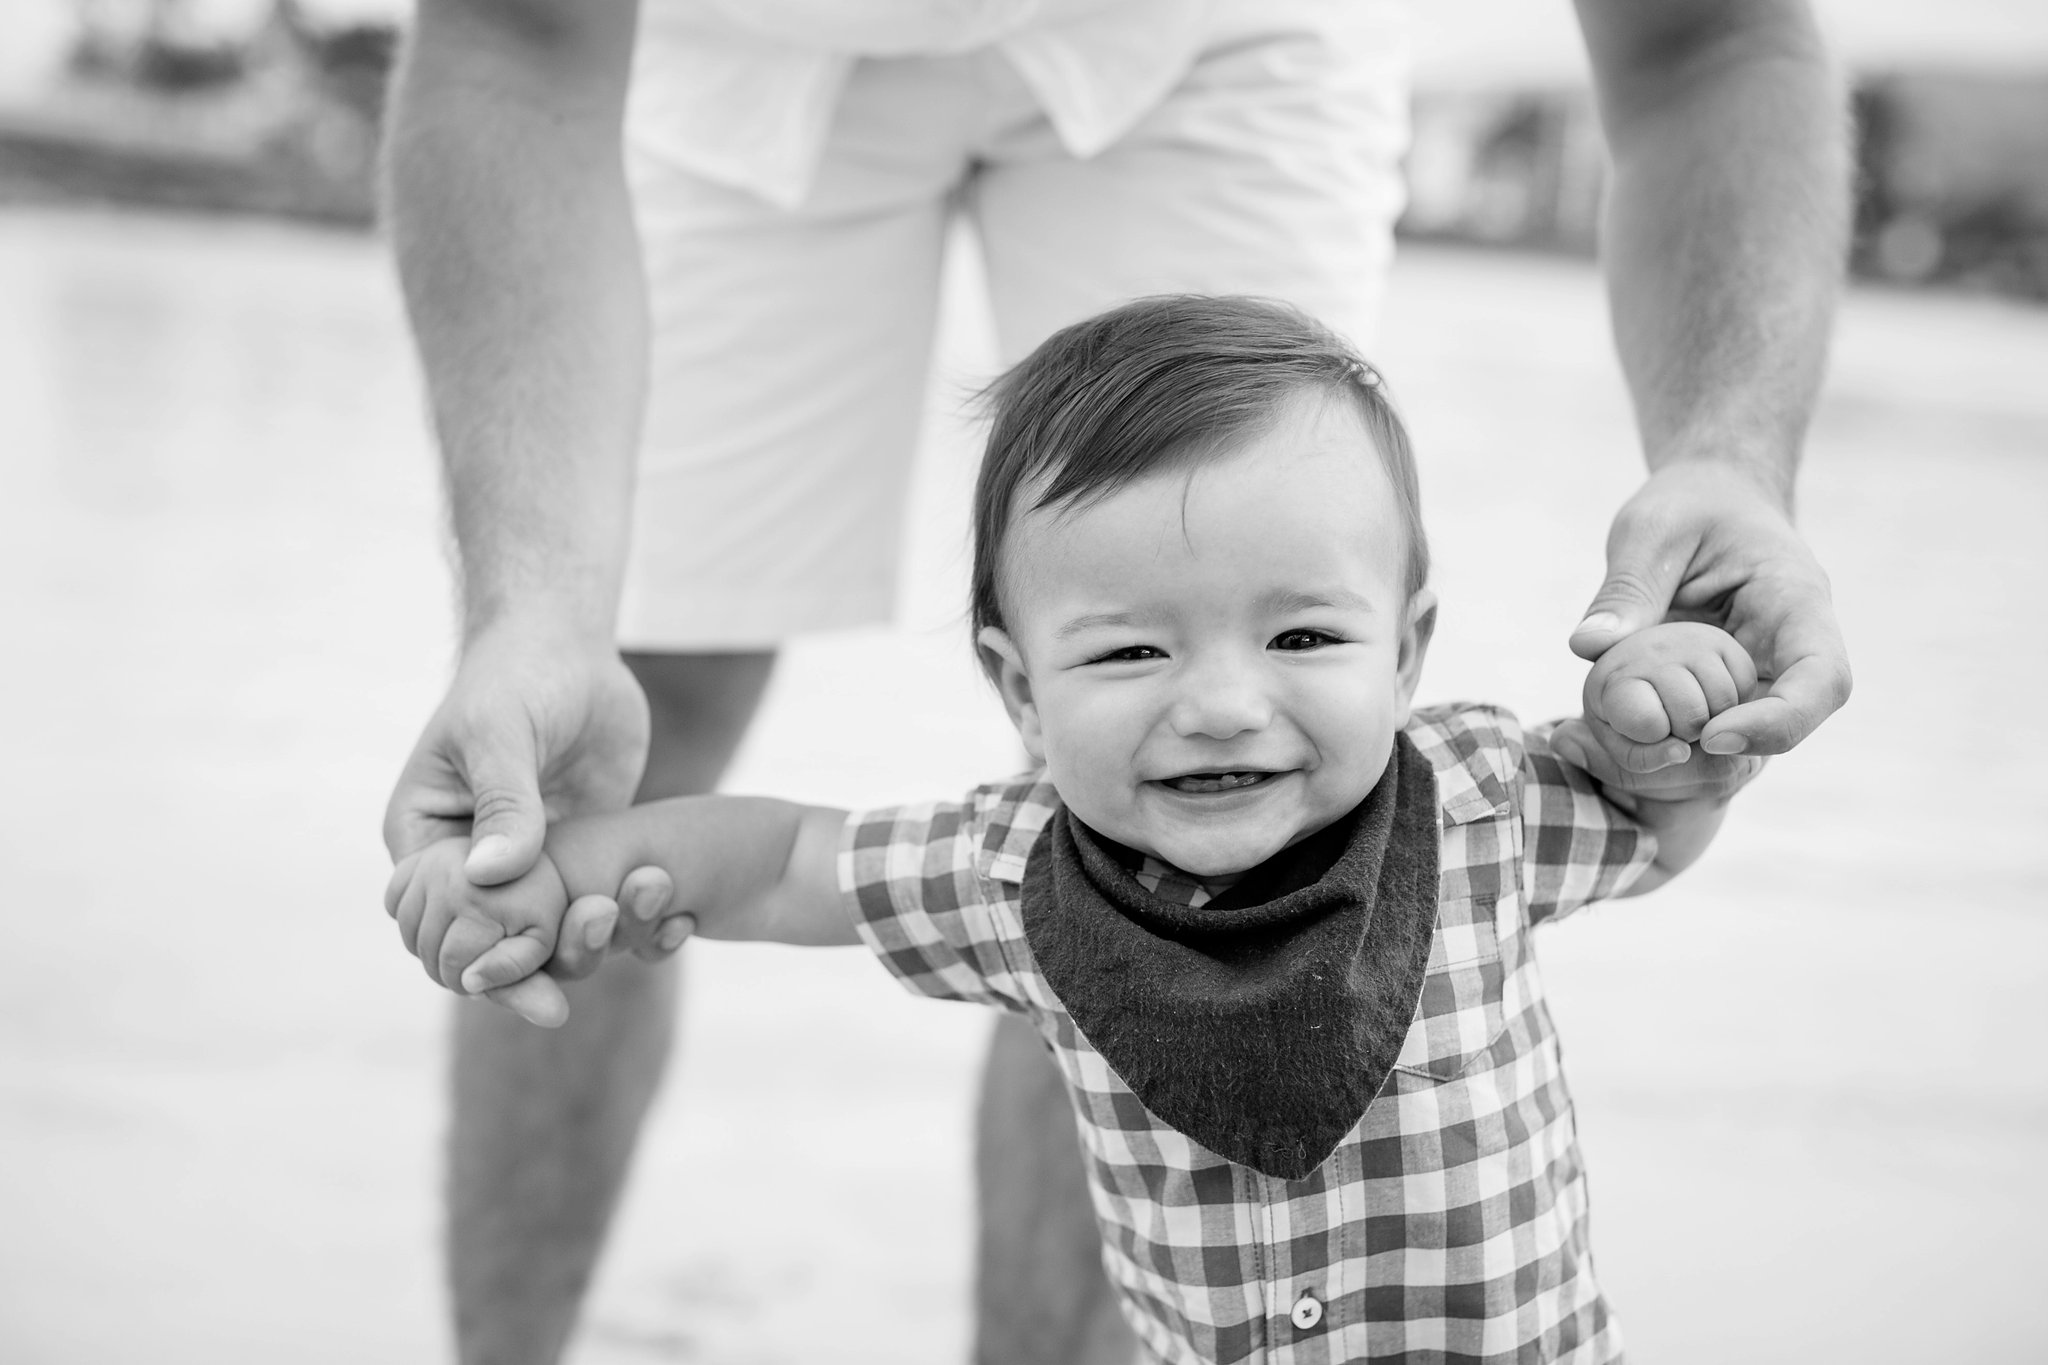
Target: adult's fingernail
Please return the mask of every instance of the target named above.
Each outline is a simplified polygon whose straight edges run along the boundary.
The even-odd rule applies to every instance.
[[[1749,746],[1747,737],[1737,732],[1729,731],[1708,737],[1702,741],[1702,748],[1710,754],[1723,755],[1734,755],[1746,752]]]
[[[657,913],[660,905],[660,899],[651,888],[643,886],[635,886],[630,897],[630,911],[636,919],[643,922],[651,921]]]
[[[1579,624],[1575,633],[1584,632],[1606,633],[1619,629],[1621,623],[1618,616],[1609,611],[1597,611],[1588,614]]]
[[[481,863],[502,857],[510,850],[510,841],[505,836],[493,834],[485,836],[473,845],[466,860],[465,866],[473,867]]]

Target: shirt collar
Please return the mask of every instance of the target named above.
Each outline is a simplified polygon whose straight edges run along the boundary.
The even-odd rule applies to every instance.
[[[986,830],[979,856],[982,874],[992,881],[1021,885],[1029,853],[1059,805],[1058,793],[1039,773],[986,794],[981,815]],[[1471,732],[1446,733],[1431,728],[1435,733],[1413,735],[1435,770],[1439,806],[1445,826],[1458,825],[1505,814],[1510,807],[1507,789]]]

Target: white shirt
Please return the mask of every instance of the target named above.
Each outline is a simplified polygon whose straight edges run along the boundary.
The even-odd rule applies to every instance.
[[[1068,151],[1085,158],[1111,145],[1169,93],[1206,47],[1244,29],[1305,28],[1355,46],[1382,78],[1397,77],[1405,46],[1389,0],[643,0],[629,119],[636,143],[708,179],[750,190],[783,207],[801,203],[812,179],[844,84],[858,59],[998,48],[1027,83]]]

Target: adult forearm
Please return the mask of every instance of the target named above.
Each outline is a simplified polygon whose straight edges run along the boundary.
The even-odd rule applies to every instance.
[[[599,17],[551,27],[509,5],[473,0],[427,0],[398,76],[386,155],[387,214],[445,467],[461,573],[466,637],[510,613],[535,612],[579,632],[609,640],[629,519],[633,462],[644,392],[646,321],[640,262],[621,161],[620,132],[631,36],[631,4],[590,7]]]
[[[1614,163],[1603,245],[1616,337],[1651,468],[1687,458],[1739,463],[1789,506],[1793,475],[1820,379],[1844,255],[1849,210],[1846,129],[1838,85],[1803,5],[1737,1],[1689,31],[1659,35],[1625,54],[1593,52]]]

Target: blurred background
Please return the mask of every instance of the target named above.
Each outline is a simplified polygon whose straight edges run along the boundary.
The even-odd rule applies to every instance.
[[[451,602],[423,404],[388,260],[370,228],[377,111],[405,8],[394,0],[8,0],[0,21],[0,651],[0,861],[10,961],[0,1005],[0,1358],[11,1365],[447,1359],[435,1246],[445,1010],[380,914],[382,801],[451,664]],[[1578,1098],[1602,1272],[1640,1362],[2048,1360],[2048,804],[2041,683],[2048,659],[2048,9],[2036,0],[1821,0],[1821,17],[1854,80],[1860,167],[1855,272],[1802,483],[1802,525],[1833,576],[1859,679],[1853,704],[1744,797],[1712,858],[1668,891],[1547,930],[1540,947]],[[577,1362],[949,1362],[966,1344],[968,1104],[986,1018],[904,997],[862,955],[693,947],[684,1039],[573,1357]],[[1414,7],[1419,80],[1411,200],[1380,356],[1418,436],[1445,608],[1424,695],[1498,698],[1533,718],[1574,708],[1580,671],[1562,641],[1599,579],[1603,527],[1641,471],[1590,253],[1603,159],[1565,0],[1434,0]],[[956,792],[1015,766],[1014,740],[969,665],[960,603],[973,442],[959,399],[993,364],[971,239],[954,243],[898,626],[794,644],[729,787],[860,806]],[[1496,548],[1533,522],[1557,552],[1505,563]]]

